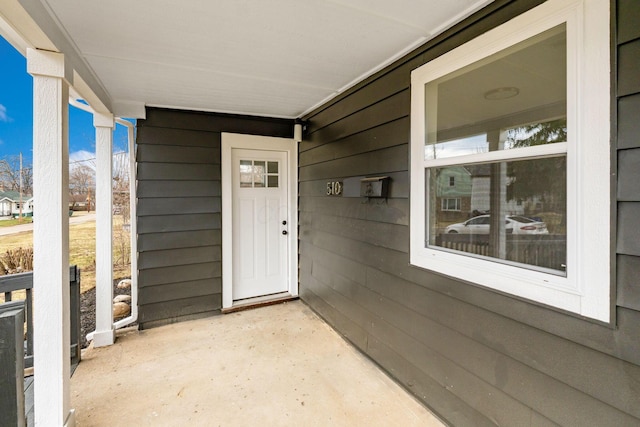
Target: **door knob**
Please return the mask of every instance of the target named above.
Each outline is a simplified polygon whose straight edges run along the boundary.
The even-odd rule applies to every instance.
[[[282,233],[283,235],[287,235],[289,233],[285,230],[283,230]]]
[[[286,219],[285,221],[284,219],[282,222],[282,225],[286,225],[287,223]]]

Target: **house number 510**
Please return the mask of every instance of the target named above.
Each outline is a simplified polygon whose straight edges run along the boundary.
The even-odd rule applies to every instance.
[[[338,196],[342,194],[342,184],[343,183],[335,181],[337,182],[327,182],[326,194],[329,196]]]

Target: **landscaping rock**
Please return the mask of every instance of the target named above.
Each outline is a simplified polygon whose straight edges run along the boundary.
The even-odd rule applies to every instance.
[[[113,315],[114,319],[123,317],[127,316],[130,312],[130,307],[127,303],[123,302],[117,302],[113,304]]]
[[[114,303],[122,302],[129,303],[131,300],[132,299],[130,295],[117,295],[113,300]]]
[[[86,334],[94,331],[96,327],[95,322],[95,311],[96,291],[95,287],[86,291],[81,294],[81,302],[80,306],[81,312],[81,342],[82,348],[86,348],[90,343],[86,340]],[[124,289],[117,286],[122,280],[122,278],[115,278],[113,284],[113,296],[131,294],[131,289],[129,288]],[[131,324],[135,325],[136,323]]]
[[[131,279],[123,279],[125,280],[121,280],[117,285],[117,288],[122,289],[127,289],[131,288]]]

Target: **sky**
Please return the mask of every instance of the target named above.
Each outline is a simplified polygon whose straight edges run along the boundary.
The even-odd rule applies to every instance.
[[[32,77],[26,72],[26,59],[0,36],[0,160],[10,156],[16,156],[22,153],[25,164],[32,164],[33,130],[33,86]],[[95,158],[95,129],[93,125],[93,118],[91,114],[69,105],[69,143],[70,161],[72,165],[80,160]],[[115,129],[113,144],[115,152],[127,151],[127,134],[125,126],[117,125]]]

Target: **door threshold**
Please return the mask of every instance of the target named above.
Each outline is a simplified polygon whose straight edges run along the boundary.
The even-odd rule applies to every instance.
[[[293,296],[288,292],[280,293],[234,301],[231,307],[221,309],[221,314],[226,314],[260,307],[278,304],[299,299],[299,296]]]

